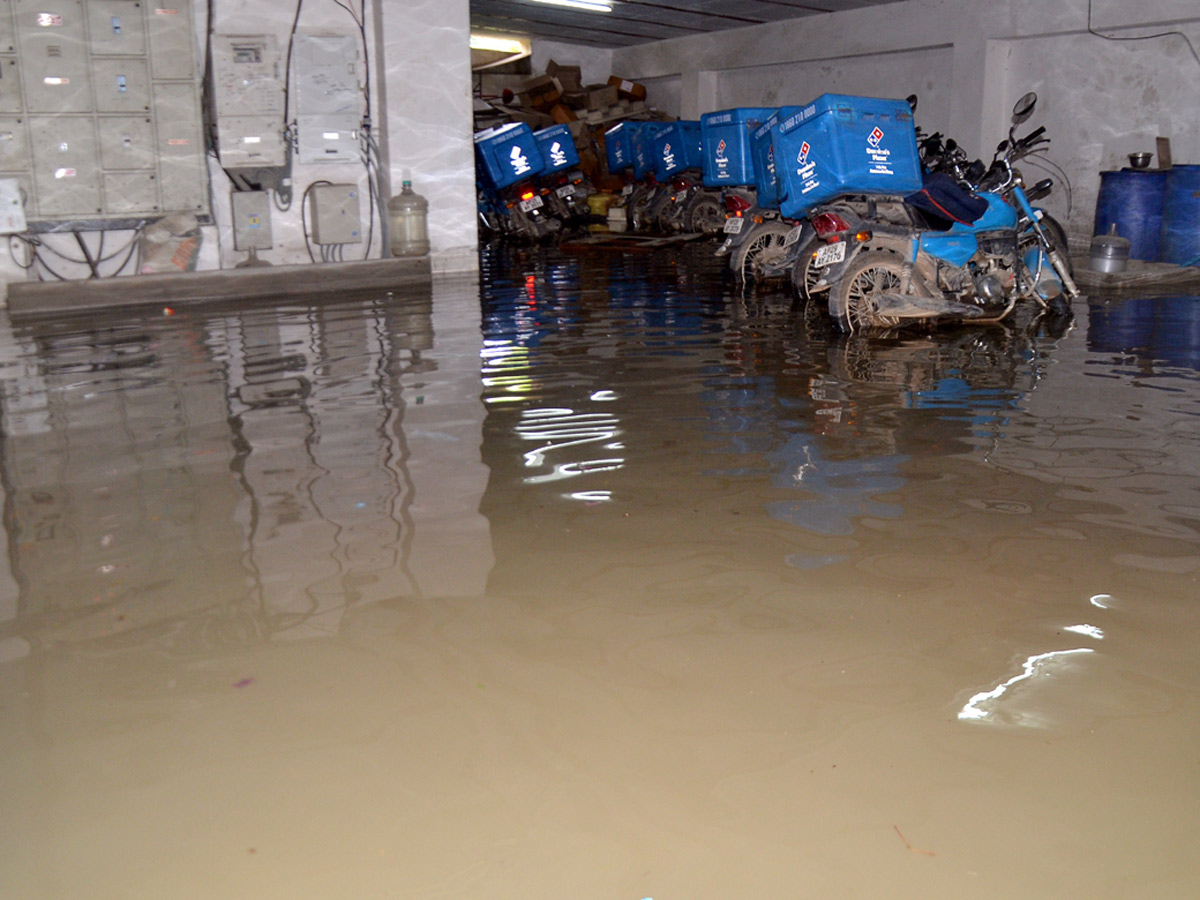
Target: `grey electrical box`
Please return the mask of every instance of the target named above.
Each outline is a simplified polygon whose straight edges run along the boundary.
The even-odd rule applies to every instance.
[[[218,158],[224,168],[258,168],[285,165],[283,127],[284,86],[281,61],[275,35],[213,35],[211,40],[212,52],[212,85],[213,111],[217,127]]]
[[[233,226],[234,248],[239,251],[263,249],[269,249],[273,246],[270,214],[271,208],[270,193],[266,191],[236,191],[231,194],[231,205]]]
[[[336,244],[361,243],[362,239],[358,186],[350,184],[331,184],[312,187],[310,194],[310,213],[314,242],[318,244]]]
[[[364,96],[359,83],[358,60],[359,39],[348,35],[298,34],[295,38],[297,131],[298,155],[302,163],[358,161],[361,157],[359,133],[364,106]]]

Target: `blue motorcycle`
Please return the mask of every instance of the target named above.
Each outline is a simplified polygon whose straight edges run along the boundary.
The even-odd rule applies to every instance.
[[[990,167],[977,162],[955,176],[943,172],[929,173],[921,191],[903,198],[845,198],[812,209],[809,219],[815,239],[801,263],[814,291],[827,287],[829,311],[836,329],[845,332],[897,327],[914,322],[1001,321],[1024,299],[1061,311],[1079,293],[1072,279],[1063,235],[1033,207],[1014,163],[1048,141],[1041,127],[1018,141],[1014,129],[1031,115],[1037,98],[1031,92],[1015,106],[1009,139],[1000,144]],[[1036,198],[1049,190],[1048,179],[1029,190]],[[874,212],[876,207],[888,209],[887,215]]]

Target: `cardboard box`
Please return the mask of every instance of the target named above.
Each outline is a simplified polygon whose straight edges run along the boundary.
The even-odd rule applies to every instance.
[[[636,101],[645,101],[647,94],[646,88],[641,84],[631,81],[622,79],[616,76],[611,76],[608,80],[609,85],[616,88],[621,98]]]
[[[523,107],[539,110],[546,110],[560,102],[562,95],[562,87],[560,82],[551,76],[545,75],[526,80],[519,94]]]
[[[618,91],[615,87],[609,86],[601,86],[603,87],[594,88],[587,93],[587,108],[590,110],[597,110],[606,108],[610,106],[616,105],[619,99]]]
[[[546,75],[558,79],[562,89],[570,91],[580,90],[582,85],[581,80],[581,68],[577,66],[562,66],[552,59],[546,65]]]
[[[554,122],[560,124],[565,124],[576,120],[575,112],[569,107],[562,103],[559,103],[550,108],[549,113]]]

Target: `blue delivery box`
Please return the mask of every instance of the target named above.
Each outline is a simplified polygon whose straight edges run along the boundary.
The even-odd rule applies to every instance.
[[[629,121],[622,121],[608,129],[605,133],[605,149],[609,172],[613,174],[617,174],[631,167],[633,163],[632,143],[633,123]]]
[[[513,123],[477,133],[474,138],[477,155],[491,184],[498,190],[539,174],[546,169],[536,140],[530,127],[523,123]]]
[[[781,120],[773,134],[775,154],[784,192],[780,208],[785,217],[803,217],[812,206],[843,194],[875,194],[904,195],[921,189],[922,181],[912,111],[907,101],[825,93],[793,115]]]
[[[631,144],[633,160],[632,172],[634,180],[640,180],[654,171],[654,138],[664,123],[660,122],[637,122],[634,126]]]
[[[773,134],[776,130],[780,121],[800,111],[803,107],[789,106],[773,111],[752,134],[751,140],[756,181],[757,204],[764,209],[778,209],[783,195],[783,188],[779,170],[776,165]]]
[[[686,169],[699,169],[701,165],[700,121],[680,120],[665,126],[657,131],[654,138],[654,156],[655,174],[660,181]]]
[[[709,187],[750,186],[755,184],[754,164],[751,143],[751,134],[775,109],[740,107],[705,114],[701,117],[702,165],[704,184]]]
[[[579,166],[580,160],[570,128],[563,124],[557,124],[534,132],[534,136],[545,164],[544,173],[559,172]]]

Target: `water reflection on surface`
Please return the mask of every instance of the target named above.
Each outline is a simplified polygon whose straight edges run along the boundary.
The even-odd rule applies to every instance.
[[[1075,321],[1037,319],[939,334],[842,339],[783,294],[735,297],[708,246],[663,253],[487,251],[481,284],[439,283],[432,296],[372,296],[13,326],[0,337],[5,569],[0,575],[0,741],[12,827],[0,841],[0,866],[17,897],[479,896],[720,897],[739,895],[845,897],[1190,896],[1199,879],[1194,748],[1200,733],[1197,579],[1200,574],[1200,363],[1188,348],[1200,300],[1077,303]]]

